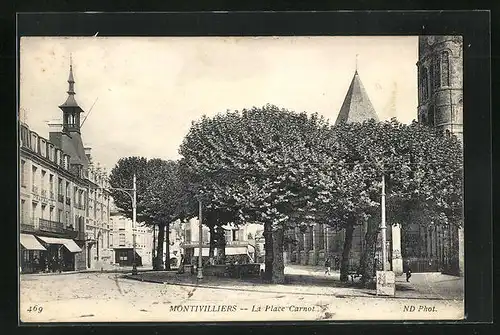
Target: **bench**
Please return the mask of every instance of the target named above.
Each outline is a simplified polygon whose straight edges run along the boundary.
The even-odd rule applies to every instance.
[[[360,272],[360,267],[358,266],[350,266],[348,272],[348,276],[350,276],[351,280],[351,282],[354,282],[354,279],[362,276],[362,274]]]

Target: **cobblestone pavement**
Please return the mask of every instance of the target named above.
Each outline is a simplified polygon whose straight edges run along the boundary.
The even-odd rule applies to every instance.
[[[335,275],[330,278],[323,278],[322,269],[301,269],[287,268],[288,276],[298,276],[296,280],[312,275],[321,279],[316,285],[307,285],[297,282],[285,285],[273,285],[254,282],[226,281],[217,286],[207,287],[213,281],[206,277],[201,284],[181,282],[192,276],[187,275],[170,284],[153,283],[127,279],[120,273],[83,273],[43,275],[22,275],[20,285],[21,311],[21,320],[25,322],[120,322],[219,321],[250,321],[321,320],[357,320],[380,319],[387,320],[458,319],[463,318],[463,300],[434,300],[422,298],[400,299],[377,297],[350,287],[325,287],[320,281],[335,281]],[[168,273],[175,279],[176,274]]]

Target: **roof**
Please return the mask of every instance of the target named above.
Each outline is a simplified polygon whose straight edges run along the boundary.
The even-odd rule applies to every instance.
[[[379,121],[378,117],[361,81],[358,72],[356,71],[352,80],[345,98],[335,123],[336,124],[343,122],[351,123],[352,122],[363,122],[372,119]]]

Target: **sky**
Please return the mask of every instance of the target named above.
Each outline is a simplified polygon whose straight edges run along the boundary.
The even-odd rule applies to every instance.
[[[407,124],[417,117],[417,79],[418,37],[343,37],[320,37],[22,37],[20,45],[20,118],[41,136],[48,138],[49,122],[62,119],[62,111],[58,108],[67,98],[69,66],[72,59],[75,84],[76,100],[85,112],[81,120],[88,116],[82,127],[82,137],[85,145],[91,147],[93,159],[109,170],[114,166],[119,158],[129,156],[143,156],[149,158],[179,159],[178,149],[192,122],[204,115],[211,116],[227,110],[239,110],[269,103],[294,111],[321,114],[334,123],[357,67],[360,78],[380,119],[385,120],[394,117]]]

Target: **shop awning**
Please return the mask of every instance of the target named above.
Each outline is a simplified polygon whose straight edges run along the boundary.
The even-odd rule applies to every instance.
[[[228,255],[247,255],[247,247],[230,247],[226,246],[225,250],[225,254]]]
[[[68,250],[69,251],[73,253],[81,252],[82,250],[72,239],[58,238],[48,237],[36,236],[40,239],[45,242],[49,244],[53,244],[64,245]]]
[[[225,255],[247,255],[247,247],[236,247],[226,246],[225,251]],[[204,257],[208,257],[209,255],[209,248],[202,248],[202,256]],[[199,254],[199,248],[194,248],[193,256],[197,257]],[[217,256],[217,249],[215,249],[214,252],[214,256]]]
[[[26,234],[20,234],[20,242],[23,247],[28,250],[40,250],[45,251],[46,249],[35,237],[34,235]]]

